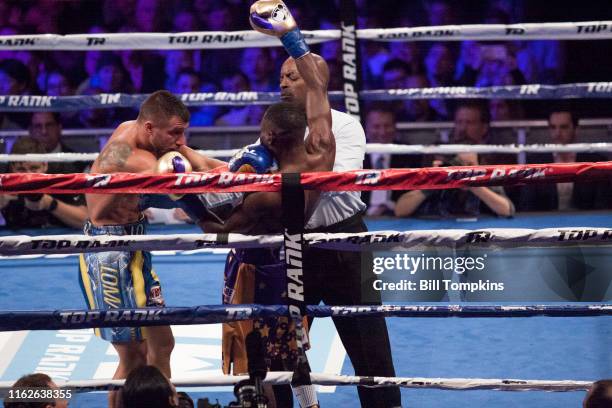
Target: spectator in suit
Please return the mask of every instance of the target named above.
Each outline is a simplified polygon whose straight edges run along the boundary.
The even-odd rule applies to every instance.
[[[518,207],[520,211],[544,211],[557,210],[562,211],[607,209],[612,207],[612,179],[603,180],[585,181],[551,184],[526,185],[522,188]],[[552,143],[564,145],[576,142],[579,128],[579,118],[569,105],[559,105],[550,112],[548,119],[550,138]],[[527,163],[563,163],[607,161],[605,157],[599,154],[589,153],[558,152],[553,154],[531,154],[527,156]]]
[[[415,215],[439,216],[443,217],[456,216],[477,216],[483,213],[487,213],[511,218],[515,211],[512,201],[506,196],[503,187],[469,187],[461,189],[437,190],[416,190],[404,192],[397,201],[395,208],[395,215],[399,217],[407,217]],[[459,105],[455,112],[454,119],[454,127],[452,133],[452,142],[466,144],[482,144],[486,142],[489,133],[490,117],[487,105],[479,101],[466,101]],[[486,159],[472,152],[459,153],[454,158],[437,158],[432,161],[432,166],[475,166],[485,163]]]
[[[397,138],[397,131],[395,114],[393,110],[390,106],[383,104],[371,106],[366,117],[366,136],[369,143],[381,143],[385,144],[394,143],[398,143]],[[421,167],[422,156],[400,154],[378,153],[373,153],[366,156],[364,162],[364,168],[369,169],[410,168]],[[395,206],[395,202],[401,193],[400,191],[391,191],[378,190],[370,192],[362,192],[363,200],[368,206],[367,215],[373,216],[392,215]]]
[[[60,114],[55,112],[35,112],[32,115],[28,129],[30,136],[42,144],[46,153],[72,153],[74,151],[65,145],[62,140],[62,124]],[[86,166],[84,162],[56,162],[48,164],[47,172],[52,174],[63,173],[76,173],[83,172]]]

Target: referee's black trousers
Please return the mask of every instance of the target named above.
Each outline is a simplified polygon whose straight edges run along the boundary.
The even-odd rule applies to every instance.
[[[372,252],[355,252],[306,248],[303,255],[304,265],[305,303],[309,305],[317,305],[322,301],[327,305],[354,305],[365,304],[374,305],[381,304],[380,293],[373,289],[372,284],[374,278]],[[395,376],[387,328],[385,319],[380,317],[334,317],[333,321],[357,375],[362,376]],[[367,388],[358,386],[358,392],[362,408],[380,408],[401,407],[401,399],[399,387]],[[347,233],[368,231],[360,213],[332,226],[319,228],[306,232]]]

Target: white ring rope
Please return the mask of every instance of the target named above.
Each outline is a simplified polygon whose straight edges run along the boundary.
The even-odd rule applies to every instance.
[[[375,231],[359,233],[310,233],[303,235],[310,246],[318,248],[354,251],[403,249],[417,249],[435,246],[440,247],[455,248],[467,246],[492,248],[537,247],[554,247],[566,245],[612,245],[612,228],[567,227],[566,228],[530,229],[492,229],[470,230],[459,229],[441,230],[387,231]],[[196,250],[206,248],[260,248],[280,246],[283,240],[282,235],[246,235],[231,233],[229,234],[187,234],[102,236],[68,235],[33,236],[24,235],[0,237],[0,255],[47,254],[65,254],[108,251],[110,249],[127,251],[146,250]]]
[[[428,26],[409,28],[377,29],[366,29],[356,30],[358,39],[385,41],[427,41],[444,40],[448,41],[467,40],[499,40],[503,41],[512,40],[532,40],[537,39],[554,40],[581,40],[604,39],[612,38],[612,21],[591,21],[585,22],[541,23],[531,23],[506,25],[498,24],[453,25],[439,26]]]
[[[63,50],[86,51],[91,50],[158,49],[218,49],[280,46],[278,39],[253,31],[229,31],[223,32],[142,33],[71,34],[67,35],[46,34],[34,35],[18,35],[0,36],[0,50]],[[589,22],[533,23],[505,25],[493,24],[432,26],[423,27],[382,29],[365,29],[355,30],[357,38],[362,40],[385,41],[482,40],[531,40],[536,39],[579,40],[612,39],[612,21],[587,21]],[[306,31],[302,32],[309,43],[314,43],[340,39],[341,35],[340,30],[320,30]]]
[[[533,380],[509,379],[457,378],[388,377],[368,377],[337,375],[321,373],[310,373],[312,383],[316,385],[333,386],[340,386],[357,385],[371,387],[399,386],[405,388],[421,388],[451,390],[487,390],[510,391],[554,391],[563,392],[588,390],[593,383],[589,381],[565,380]],[[178,387],[193,387],[230,386],[249,378],[248,376],[207,376],[198,378],[171,379],[172,383]],[[79,381],[56,382],[59,387],[73,390],[80,392],[115,389],[123,385],[124,380],[83,380]],[[278,385],[291,383],[293,372],[269,372],[263,383]],[[9,389],[13,382],[2,381],[0,385],[0,389]]]
[[[505,154],[534,153],[573,152],[612,152],[612,143],[605,143],[543,144],[521,145],[490,145],[486,144],[478,145],[457,144],[435,145],[424,145],[384,144],[372,143],[366,145],[366,153],[399,154],[435,154],[446,155],[470,152],[481,154],[490,154],[501,153]],[[47,154],[0,154],[0,162],[57,162],[94,161],[100,153],[51,153]],[[199,150],[200,153],[210,157],[231,157],[240,149],[221,149],[219,150]]]

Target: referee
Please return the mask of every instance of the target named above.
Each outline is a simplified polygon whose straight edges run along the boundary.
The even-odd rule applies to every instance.
[[[371,252],[354,252],[305,248],[304,255],[305,304],[316,305],[322,301],[327,305],[381,304],[380,294],[373,290],[371,283],[374,279]],[[386,322],[383,317],[333,317],[334,323],[353,366],[357,376],[395,376]],[[310,219],[306,222],[305,233],[315,232],[334,233],[338,232],[353,233],[368,231],[362,218],[367,206],[360,200],[360,192],[324,192]],[[360,123],[349,115],[332,109],[332,130],[337,145],[333,171],[345,171],[362,169],[366,145],[365,133]],[[281,99],[292,102],[305,106],[306,100],[306,88],[293,59],[289,57],[282,65],[280,76]],[[362,407],[389,408],[402,406],[399,387],[367,388],[357,387]]]

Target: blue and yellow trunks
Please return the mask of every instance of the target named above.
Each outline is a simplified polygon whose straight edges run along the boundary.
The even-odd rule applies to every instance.
[[[152,268],[150,253],[145,251],[128,252],[124,251],[113,251],[109,252],[80,254],[79,277],[80,284],[89,309],[98,309],[157,307],[164,307],[164,302],[158,277]],[[85,224],[84,233],[91,236],[100,235],[144,235],[146,231],[146,223],[144,219],[136,223],[120,225],[94,226],[89,221]],[[144,340],[142,328],[118,327],[116,328],[99,328],[95,329],[97,335],[104,339],[116,343]]]

